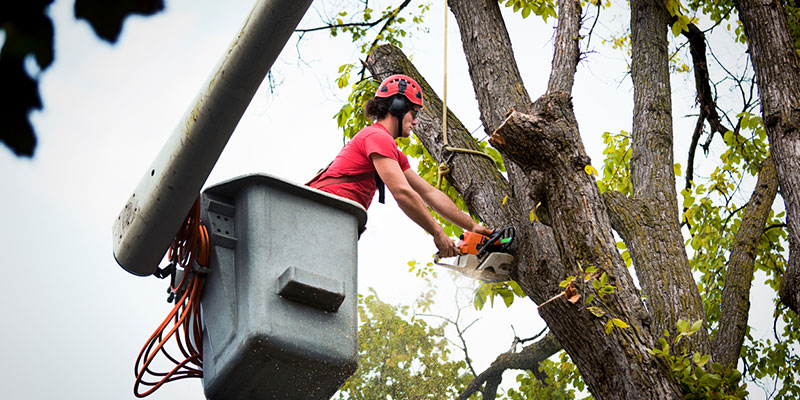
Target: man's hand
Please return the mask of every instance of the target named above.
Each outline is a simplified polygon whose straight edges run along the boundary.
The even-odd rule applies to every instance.
[[[494,232],[494,230],[492,229],[487,228],[479,224],[476,223],[468,230],[485,236],[491,236]]]
[[[442,258],[454,257],[459,255],[459,251],[455,243],[443,232],[434,235],[434,242],[439,252],[439,257]]]

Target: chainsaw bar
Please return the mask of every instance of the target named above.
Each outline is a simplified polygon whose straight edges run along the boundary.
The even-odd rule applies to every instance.
[[[456,257],[456,263],[452,264],[440,262],[439,256],[434,257],[434,263],[436,264],[458,272],[470,278],[480,280],[487,283],[500,282],[509,280],[511,269],[511,263],[513,260],[513,256],[507,253],[494,252],[488,254],[481,258],[473,254],[463,254]]]

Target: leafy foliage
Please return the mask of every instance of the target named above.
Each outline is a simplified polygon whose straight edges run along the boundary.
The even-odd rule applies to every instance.
[[[510,307],[516,297],[524,298],[525,295],[520,286],[514,281],[512,280],[507,282],[489,283],[482,284],[476,291],[473,300],[473,304],[476,310],[482,310],[487,300],[489,301],[491,306],[494,307],[494,299],[497,295],[502,299],[506,307]]]
[[[47,69],[54,59],[53,48],[53,23],[45,13],[52,0],[38,0],[18,3],[14,2],[4,2],[0,9],[0,28],[4,34],[5,39],[0,55],[0,85],[3,89],[0,94],[2,111],[0,115],[0,139],[18,156],[33,156],[36,144],[36,135],[28,117],[29,112],[43,108],[38,89],[38,77],[32,77],[25,68],[25,59],[32,56],[41,71]]]
[[[520,12],[523,18],[527,18],[531,13],[542,18],[545,23],[549,17],[557,18],[556,9],[556,2],[553,0],[499,0],[499,3],[508,7],[513,7],[513,12]]]
[[[456,397],[460,391],[472,378],[465,373],[466,362],[450,360],[450,352],[447,341],[443,336],[443,327],[432,327],[409,312],[409,306],[395,307],[381,301],[371,288],[368,296],[359,294],[358,306],[360,319],[359,332],[359,368],[339,391],[336,397],[341,400],[404,399],[451,399]]]
[[[680,319],[677,324],[677,334],[674,340],[670,341],[669,332],[665,330],[664,336],[659,339],[660,348],[648,349],[649,353],[663,359],[669,367],[673,377],[681,387],[686,399],[696,400],[713,399],[743,399],[748,393],[744,386],[740,384],[741,374],[735,369],[727,369],[722,364],[716,363],[709,365],[710,355],[702,355],[696,352],[690,357],[686,353],[685,348],[681,355],[672,355],[671,350],[678,344],[682,338],[687,337],[699,331],[703,324],[702,320],[696,321],[692,324]]]
[[[602,180],[597,181],[601,193],[610,190],[615,190],[629,197],[632,197],[632,187],[630,178],[631,138],[630,133],[621,130],[619,134],[614,135],[609,132],[605,132],[602,136],[606,147],[603,153],[606,157],[602,168],[603,172]]]
[[[426,4],[419,4],[415,11],[405,14],[401,11],[409,4],[408,0],[397,6],[388,6],[380,10],[376,10],[368,6],[358,11],[350,12],[346,10],[339,12],[333,20],[329,22],[330,35],[336,38],[340,33],[349,34],[352,41],[360,45],[360,49],[363,54],[367,54],[376,46],[383,43],[390,44],[402,48],[402,38],[408,37],[410,28],[423,29],[424,15],[431,7]],[[381,26],[375,36],[371,35],[370,31],[379,25]],[[410,20],[411,25],[407,24]]]
[[[566,353],[562,351],[551,359],[545,360],[538,365],[539,377],[529,371],[517,375],[516,380],[519,387],[509,389],[506,393],[505,400],[532,400],[541,399],[564,400],[572,400],[577,398],[577,392],[583,392],[586,386],[579,372]],[[581,400],[592,400],[593,396],[586,396]],[[544,376],[544,380],[539,379]]]

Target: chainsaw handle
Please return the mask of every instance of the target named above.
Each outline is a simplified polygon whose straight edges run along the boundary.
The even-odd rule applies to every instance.
[[[512,239],[502,245],[498,251],[499,252],[503,252],[508,249],[513,241],[515,231],[513,226],[509,226],[504,228],[497,230],[492,234],[483,246],[481,246],[477,253],[477,257],[480,258],[494,242],[502,238],[506,238],[506,233]]]

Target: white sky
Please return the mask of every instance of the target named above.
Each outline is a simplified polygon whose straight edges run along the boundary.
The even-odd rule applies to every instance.
[[[232,0],[222,3],[208,0],[166,0],[167,11],[150,18],[130,17],[116,46],[99,41],[85,22],[74,21],[71,1],[57,0],[50,11],[55,23],[56,59],[51,68],[42,74],[40,87],[45,109],[32,115],[39,141],[34,160],[17,159],[6,149],[0,150],[0,186],[4,191],[0,235],[5,260],[0,286],[1,356],[0,381],[6,398],[34,399],[67,398],[106,399],[132,398],[133,364],[141,346],[171,308],[165,301],[166,281],[132,276],[116,265],[112,255],[111,225],[133,189],[206,80],[252,8],[253,0]],[[265,172],[303,183],[329,161],[343,144],[333,117],[348,93],[335,87],[336,68],[359,57],[346,38],[332,39],[322,32],[307,36],[299,48],[305,63],[299,62],[294,36],[273,69],[279,85],[272,95],[262,85],[207,182],[211,184],[246,173]],[[370,208],[368,229],[359,243],[359,292],[373,286],[385,302],[409,304],[422,291],[426,283],[408,273],[408,260],[428,261],[435,250],[431,238],[407,219],[387,195],[387,204]],[[575,107],[588,152],[598,170],[602,165],[602,132],[630,131],[632,96],[623,53],[590,54],[579,67],[574,94]],[[508,311],[501,305],[483,314],[467,337],[477,369],[483,369],[512,343],[512,326],[520,337],[532,336],[544,326],[532,302],[520,300]],[[543,93],[550,70],[552,26],[510,14],[506,19],[527,90],[534,98]],[[454,18],[449,19],[448,102],[469,129],[476,129],[480,123]],[[428,33],[418,32],[404,47],[434,87],[442,88],[442,6],[437,2],[426,17]],[[694,121],[687,117],[694,95],[688,73],[674,82],[676,134],[689,137]],[[185,380],[166,385],[149,398],[158,399],[203,399],[200,380]],[[453,317],[453,283],[446,272],[435,281],[441,292],[439,312]],[[301,26],[317,26],[317,12],[333,6],[316,1]],[[627,15],[599,25],[599,34],[627,26]],[[685,163],[685,151],[678,145],[675,161]],[[459,279],[462,286],[473,282]]]

